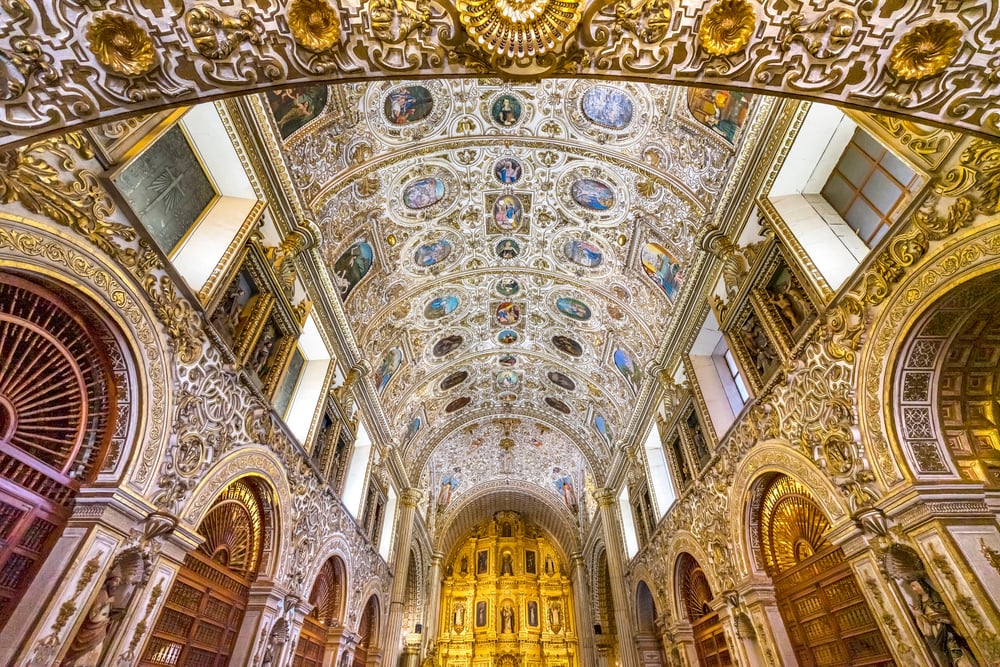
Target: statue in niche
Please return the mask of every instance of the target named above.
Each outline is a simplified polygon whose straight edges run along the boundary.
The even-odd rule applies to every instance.
[[[897,589],[905,600],[915,624],[929,652],[934,658],[936,667],[979,667],[979,663],[974,656],[966,640],[958,631],[940,594],[931,582],[922,561],[916,551],[902,544],[892,544],[881,552],[883,569],[896,585]]]
[[[528,614],[528,625],[532,627],[537,627],[538,623],[538,611],[537,602],[533,601],[529,601],[527,606]]]
[[[250,361],[251,368],[255,370],[259,378],[265,378],[268,363],[277,338],[277,333],[274,327],[269,325],[264,331],[254,351]]]
[[[241,316],[246,302],[247,292],[240,283],[239,279],[235,279],[227,289],[221,301],[211,317],[212,324],[229,340],[230,344],[235,343],[236,333],[241,323]]]
[[[548,611],[548,622],[552,632],[558,634],[562,628],[562,610],[560,602],[554,602],[550,604]]]
[[[514,624],[514,615],[513,608],[510,603],[504,603],[504,604],[501,610],[501,617],[502,621],[501,628],[501,632],[506,633],[512,633],[515,631]]]
[[[501,568],[500,572],[501,576],[507,575],[509,576],[513,576],[512,557],[510,553],[504,553],[502,557],[502,561]]]
[[[775,273],[765,288],[767,301],[772,305],[789,334],[793,333],[812,313],[811,304],[787,266],[781,266]]]
[[[544,567],[545,574],[551,576],[555,574],[555,568],[554,561],[551,556],[547,554],[545,558]]]
[[[462,575],[467,575],[469,570],[469,564],[467,555],[463,555],[461,558],[460,563],[459,573]]]
[[[454,608],[453,613],[453,624],[456,632],[461,632],[461,631],[465,624],[465,605],[461,603],[457,603]]]
[[[739,330],[739,335],[745,347],[753,362],[755,368],[761,378],[778,362],[778,356],[759,321],[754,317],[750,317]]]

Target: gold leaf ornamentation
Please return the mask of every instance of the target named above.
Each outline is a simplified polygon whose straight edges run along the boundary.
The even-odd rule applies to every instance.
[[[458,0],[457,5],[461,22],[469,35],[483,50],[490,54],[515,59],[542,55],[559,48],[574,31],[582,15],[583,0]]]
[[[213,59],[226,58],[238,45],[244,39],[252,44],[260,44],[260,36],[253,30],[255,21],[253,13],[246,9],[240,10],[236,17],[230,17],[219,10],[208,5],[197,5],[190,10],[185,17],[185,24],[195,46],[203,56]]]
[[[731,55],[745,48],[749,41],[756,24],[756,17],[752,4],[746,0],[720,0],[704,15],[699,30],[699,43],[709,53],[716,56]]]
[[[329,50],[338,44],[341,33],[340,20],[337,11],[324,0],[294,0],[288,11],[288,20],[292,35],[297,44],[310,51],[319,53]]]
[[[889,70],[901,80],[915,81],[932,77],[940,73],[951,63],[962,42],[962,30],[956,23],[946,20],[940,20],[926,23],[915,27],[909,31],[893,46],[888,63]]]
[[[154,68],[155,60],[153,42],[148,33],[136,22],[124,15],[115,13],[98,14],[86,29],[86,36],[91,50],[99,62],[107,68],[119,74],[127,76],[139,76],[147,73]]]

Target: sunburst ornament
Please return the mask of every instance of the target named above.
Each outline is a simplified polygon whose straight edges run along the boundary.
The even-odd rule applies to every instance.
[[[152,39],[146,31],[136,22],[125,15],[109,12],[96,15],[85,32],[92,53],[103,66],[112,71],[127,76],[140,76],[152,70],[155,64],[155,57]]]
[[[893,47],[888,62],[889,71],[899,79],[913,81],[929,78],[941,73],[953,60],[961,44],[963,34],[961,28],[954,22],[947,20],[939,20],[922,24],[913,28],[903,35]]]
[[[310,51],[318,53],[329,50],[338,44],[341,33],[340,20],[337,11],[324,0],[293,0],[288,11],[288,22],[293,38],[297,44]]]
[[[756,15],[752,4],[746,0],[721,0],[710,8],[703,18],[698,33],[700,45],[709,53],[716,56],[732,55],[746,47],[756,25]]]
[[[491,54],[516,59],[538,56],[558,49],[575,30],[582,16],[583,0],[458,0],[457,5],[461,22],[469,35],[482,49]]]

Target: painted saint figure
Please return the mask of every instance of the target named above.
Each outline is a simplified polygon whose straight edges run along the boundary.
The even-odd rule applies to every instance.
[[[501,628],[501,632],[506,633],[514,633],[514,614],[512,606],[508,603],[505,603],[502,608],[501,613],[502,623]]]
[[[439,493],[437,497],[437,504],[439,509],[445,509],[450,501],[453,492],[458,486],[460,481],[458,477],[459,468],[455,468],[452,473],[447,473],[443,476],[440,484]]]

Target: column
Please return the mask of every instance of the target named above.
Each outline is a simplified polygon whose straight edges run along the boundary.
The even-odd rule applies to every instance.
[[[403,491],[400,498],[402,507],[396,523],[396,533],[394,537],[396,545],[392,566],[393,578],[391,598],[383,642],[386,660],[383,664],[387,667],[396,667],[402,647],[401,633],[403,620],[411,538],[416,506],[421,496],[420,490],[412,488]]]
[[[639,667],[631,610],[630,595],[627,589],[623,563],[624,547],[621,531],[621,524],[615,493],[605,489],[597,492],[596,497],[601,513],[601,520],[605,543],[607,561],[615,613],[621,667]]]
[[[574,613],[576,620],[576,631],[579,641],[580,661],[581,667],[597,667],[594,642],[593,627],[589,604],[590,596],[582,555],[578,551],[570,556],[571,564],[571,575],[574,605]]]
[[[248,603],[230,661],[230,665],[250,665],[262,660],[266,652],[270,651],[272,664],[277,665],[276,659],[280,658],[286,644],[290,641],[288,623],[283,619],[285,608],[286,590],[272,580],[262,578],[251,584]],[[283,620],[285,625],[279,625]]]
[[[431,559],[427,580],[427,603],[424,608],[423,633],[425,647],[436,641],[438,632],[437,626],[441,613],[440,607],[441,589],[441,570],[444,554],[440,552],[434,552]]]

